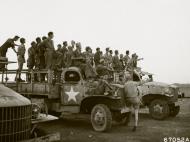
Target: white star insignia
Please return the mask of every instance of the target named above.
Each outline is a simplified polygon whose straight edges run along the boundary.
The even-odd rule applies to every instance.
[[[68,96],[68,101],[72,100],[76,102],[76,95],[80,92],[74,92],[72,85],[71,88],[70,92],[65,92]]]

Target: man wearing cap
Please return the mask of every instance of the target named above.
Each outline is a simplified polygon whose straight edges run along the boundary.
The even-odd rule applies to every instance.
[[[6,57],[6,55],[8,48],[10,48],[11,47],[14,51],[16,54],[15,46],[19,46],[18,45],[14,43],[19,39],[19,36],[15,36],[14,38],[9,38],[0,48],[0,57]]]

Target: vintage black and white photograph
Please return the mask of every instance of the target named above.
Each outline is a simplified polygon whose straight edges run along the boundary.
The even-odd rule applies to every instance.
[[[0,142],[190,142],[190,0],[185,0],[0,0]]]

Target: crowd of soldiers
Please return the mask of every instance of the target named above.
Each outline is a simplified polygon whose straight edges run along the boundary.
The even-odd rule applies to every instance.
[[[117,83],[111,85],[120,88],[124,88],[124,96],[127,98],[125,100],[130,103],[131,107],[133,107],[135,111],[135,125],[133,131],[135,131],[137,126],[138,118],[138,112],[140,104],[139,93],[137,87],[144,82],[134,82],[132,78],[135,71],[137,67],[137,62],[144,58],[139,58],[135,53],[130,56],[130,52],[126,49],[125,55],[119,53],[118,49],[113,52],[108,46],[106,49],[104,54],[98,46],[95,53],[92,52],[92,48],[88,46],[86,47],[84,52],[82,52],[82,47],[80,42],[75,43],[72,39],[70,46],[66,40],[61,44],[57,44],[57,49],[55,49],[53,40],[54,36],[53,32],[49,32],[47,36],[41,37],[43,38],[37,37],[35,40],[31,42],[31,46],[28,50],[27,66],[29,71],[36,70],[42,70],[44,69],[49,70],[53,70],[60,75],[62,68],[66,68],[68,67],[75,66],[79,67],[84,78],[88,79],[88,85],[92,85],[96,86],[94,90],[89,88],[90,94],[96,93],[105,95],[109,94],[109,91],[113,91],[108,81],[109,78],[103,78],[114,72],[123,75],[119,76],[119,79]],[[0,60],[6,57],[7,49],[11,47],[17,55],[18,67],[16,78],[15,77],[16,81],[23,81],[21,78],[21,73],[23,66],[25,62],[25,54],[26,50],[25,45],[25,39],[18,36],[15,37],[6,41],[0,48]],[[125,80],[123,74],[127,72],[129,77]],[[14,43],[20,38],[20,46]],[[42,81],[45,81],[45,75],[41,74]],[[34,78],[37,82],[37,78],[35,75]],[[19,46],[16,51],[15,46]],[[94,80],[99,77],[98,81]],[[2,69],[1,65],[0,69]]]
[[[76,66],[80,66],[86,77],[99,76],[103,76],[109,74],[110,71],[120,72],[124,70],[131,72],[137,67],[137,62],[142,59],[137,58],[139,57],[134,53],[130,58],[130,52],[127,50],[125,54],[119,54],[119,50],[112,51],[108,46],[106,49],[104,54],[98,46],[95,53],[92,52],[92,48],[89,46],[86,47],[84,52],[82,52],[82,47],[80,42],[71,41],[70,46],[67,41],[63,41],[63,43],[57,45],[57,49],[55,49],[53,40],[54,36],[54,32],[49,32],[47,36],[43,36],[42,38],[38,37],[33,41],[31,43],[31,47],[29,47],[28,52],[27,66],[29,70],[37,69],[42,70],[40,69],[45,69],[58,70],[75,65]],[[20,74],[21,71],[25,62],[25,54],[26,50],[25,45],[25,39],[18,36],[15,37],[6,41],[0,48],[0,57],[6,57],[7,49],[12,47],[17,55],[18,63],[18,72],[16,77],[18,81],[22,81]],[[18,40],[20,38],[20,45],[16,45],[14,42]],[[17,52],[15,49],[15,46],[18,46]]]

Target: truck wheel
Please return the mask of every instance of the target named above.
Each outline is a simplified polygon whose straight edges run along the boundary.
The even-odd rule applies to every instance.
[[[170,112],[169,116],[173,117],[177,117],[175,116],[179,113],[180,109],[180,106],[171,106],[170,108]]]
[[[169,106],[166,100],[160,99],[156,99],[152,101],[149,107],[149,112],[152,118],[158,120],[162,120],[169,116]]]
[[[112,122],[112,117],[110,109],[105,105],[103,104],[98,104],[94,106],[91,112],[91,122],[93,127],[95,131],[104,132],[102,131],[107,131],[111,128]]]

